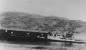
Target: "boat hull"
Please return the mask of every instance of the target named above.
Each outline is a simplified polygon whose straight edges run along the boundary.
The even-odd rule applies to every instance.
[[[57,42],[65,42],[76,43],[86,43],[83,41],[75,41],[63,40],[56,40],[48,39],[48,41]]]

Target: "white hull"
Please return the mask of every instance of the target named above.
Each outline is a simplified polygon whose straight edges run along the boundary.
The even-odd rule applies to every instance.
[[[57,37],[49,36],[48,39],[56,41],[61,41],[72,42],[81,43],[79,42],[83,42],[85,41],[75,39],[71,39],[67,38],[66,39],[62,39],[62,37],[58,37],[57,35]]]

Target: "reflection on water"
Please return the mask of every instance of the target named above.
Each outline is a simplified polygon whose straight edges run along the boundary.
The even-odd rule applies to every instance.
[[[65,46],[69,47],[73,47],[73,43],[69,42],[65,42],[64,44],[63,42],[63,46],[64,46],[67,47]]]
[[[81,42],[81,44],[77,43],[63,42],[24,42],[18,41],[20,42],[16,41],[5,41],[3,42],[4,41],[0,42],[0,50],[86,50],[85,45],[86,47],[86,44],[82,44]]]

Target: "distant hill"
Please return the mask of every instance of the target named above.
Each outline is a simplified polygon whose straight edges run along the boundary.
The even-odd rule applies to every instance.
[[[5,12],[0,15],[4,16],[8,16],[6,17],[13,16],[21,16],[19,17],[23,16],[26,16],[36,18],[42,17],[46,17],[47,16],[43,16],[36,14],[27,13],[21,12]]]
[[[63,30],[63,27],[66,29],[74,27],[78,26],[76,27],[81,26],[79,29],[81,30],[82,27],[85,31],[86,27],[85,24],[86,26],[86,22],[82,21],[74,20],[70,20],[66,18],[54,16],[45,16],[33,14],[24,13],[20,12],[5,12],[4,14],[3,12],[1,16],[4,17],[2,21],[0,23],[2,27],[9,28],[21,29],[28,30],[34,30],[47,31],[54,31]]]

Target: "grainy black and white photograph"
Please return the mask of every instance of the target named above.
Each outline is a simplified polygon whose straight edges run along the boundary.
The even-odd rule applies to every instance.
[[[86,50],[86,0],[0,0],[0,50]]]

